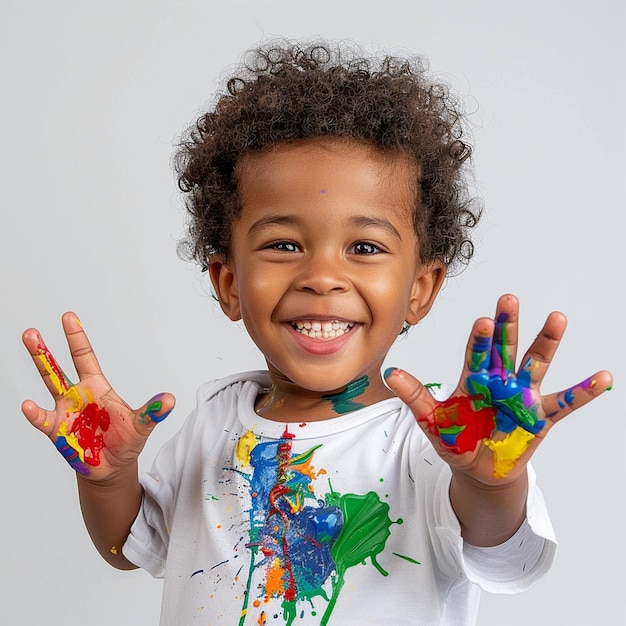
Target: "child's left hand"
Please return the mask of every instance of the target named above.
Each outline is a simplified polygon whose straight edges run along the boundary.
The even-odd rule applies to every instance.
[[[515,370],[518,339],[518,301],[513,295],[506,295],[499,298],[495,319],[481,318],[475,322],[466,351],[465,363],[459,384],[449,399],[443,402],[436,401],[426,387],[406,372],[395,369],[387,372],[387,384],[409,406],[438,453],[451,467],[454,473],[461,473],[482,484],[502,486],[519,478],[525,471],[526,464],[544,437],[557,422],[610,388],[613,376],[607,371],[601,371],[562,392],[542,395],[540,387],[566,328],[566,317],[556,311],[549,315],[541,331],[524,356],[519,368]]]

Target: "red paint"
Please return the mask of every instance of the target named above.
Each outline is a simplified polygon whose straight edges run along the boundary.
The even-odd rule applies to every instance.
[[[288,576],[287,587],[284,591],[285,600],[289,602],[294,602],[297,594],[297,588],[294,574],[288,551],[287,533],[289,528],[290,522],[289,518],[285,512],[280,508],[277,501],[279,497],[289,494],[291,490],[287,484],[287,471],[291,458],[292,443],[291,439],[295,438],[294,434],[288,432],[288,424],[286,424],[282,439],[288,440],[278,444],[277,457],[277,479],[276,483],[269,493],[269,500],[271,507],[268,518],[275,514],[280,516],[284,525],[284,532],[282,538],[282,543],[285,563],[284,563]]]
[[[448,428],[454,426],[463,426],[464,428],[458,435],[454,446],[441,442],[444,446],[456,453],[462,453],[475,450],[477,443],[483,439],[490,437],[494,429],[497,410],[492,407],[484,407],[477,410],[474,407],[475,398],[468,396],[453,396],[439,405],[428,419],[428,430],[434,435],[439,436],[439,428]]]
[[[58,379],[60,384],[66,392],[70,386],[63,372],[53,356],[46,346],[42,343],[40,343],[36,346],[39,352],[46,360],[48,364]]]
[[[289,424],[285,424],[285,429],[281,437],[283,439],[291,439],[295,438],[295,434],[289,432],[288,429]],[[280,451],[280,446],[285,444],[279,444],[279,453]]]
[[[102,433],[96,431],[105,431],[109,428],[110,422],[110,416],[106,410],[95,403],[89,403],[83,409],[75,420],[73,424],[70,432],[76,435],[79,444],[84,451],[84,457],[85,463],[95,466],[100,465],[100,453],[104,445],[104,441]]]

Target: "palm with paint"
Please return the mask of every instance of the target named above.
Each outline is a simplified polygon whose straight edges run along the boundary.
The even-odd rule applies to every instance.
[[[160,394],[139,409],[134,410],[118,396],[104,376],[85,332],[75,314],[66,312],[62,320],[64,330],[79,382],[74,385],[60,367],[50,352],[37,330],[28,328],[23,334],[23,341],[55,402],[55,409],[45,410],[30,399],[22,403],[22,411],[31,424],[48,436],[65,459],[76,472],[95,481],[106,479],[121,468],[135,462],[155,424],[166,418],[176,402],[171,394]]]
[[[455,470],[461,471],[480,483],[492,485],[515,481],[525,470],[525,466],[542,439],[557,422],[610,388],[613,379],[608,371],[601,371],[562,392],[542,395],[540,387],[555,354],[566,327],[566,317],[556,311],[549,315],[542,329],[522,359],[520,368],[516,371],[515,366],[518,345],[518,301],[513,295],[505,295],[499,299],[494,320],[483,318],[475,322],[466,351],[464,368],[458,386],[448,400],[438,403],[422,384],[405,372],[393,369],[387,376],[388,385],[407,403],[442,458]]]

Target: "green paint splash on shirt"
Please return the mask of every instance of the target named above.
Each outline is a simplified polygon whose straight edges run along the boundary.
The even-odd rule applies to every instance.
[[[351,494],[340,495],[333,491],[325,497],[326,504],[339,506],[343,514],[344,520],[342,531],[330,550],[337,569],[332,581],[332,596],[319,625],[325,626],[328,622],[345,581],[345,574],[348,569],[362,563],[369,558],[376,569],[384,576],[389,575],[376,560],[377,555],[382,552],[391,533],[389,529],[393,523],[402,524],[402,519],[394,523],[389,516],[389,505],[382,502],[376,492],[369,492],[363,495]]]

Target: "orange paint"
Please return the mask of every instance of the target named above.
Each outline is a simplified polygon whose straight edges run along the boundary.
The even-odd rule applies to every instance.
[[[278,597],[283,596],[285,589],[283,578],[286,570],[280,565],[280,559],[275,559],[268,571],[265,583],[265,588],[266,592],[265,596],[268,601],[273,596]]]

